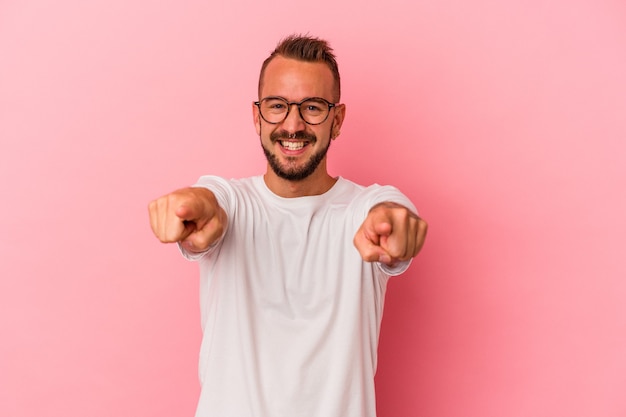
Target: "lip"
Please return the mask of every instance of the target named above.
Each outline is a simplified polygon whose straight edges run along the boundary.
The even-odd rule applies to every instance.
[[[287,140],[281,139],[283,140],[277,140],[276,142],[279,147],[284,154],[292,156],[296,156],[304,153],[310,144],[310,142],[305,140]],[[292,144],[303,144],[302,148],[293,149],[283,146],[283,143]]]

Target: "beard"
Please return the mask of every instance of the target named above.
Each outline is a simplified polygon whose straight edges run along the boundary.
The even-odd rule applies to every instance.
[[[278,157],[261,143],[263,151],[270,166],[274,173],[281,178],[290,181],[301,181],[313,174],[319,165],[324,159],[332,141],[328,140],[328,145],[312,155],[304,165],[298,166],[294,165],[297,158],[291,157],[287,157],[287,163],[281,164]],[[309,145],[316,143],[317,139],[314,134],[305,132],[297,132],[294,139],[303,139],[309,141]],[[289,135],[285,130],[271,133],[270,139],[273,144],[282,139],[289,139]]]

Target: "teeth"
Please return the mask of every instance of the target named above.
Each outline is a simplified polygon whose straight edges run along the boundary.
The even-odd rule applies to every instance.
[[[281,140],[281,145],[285,148],[289,150],[298,150],[303,148],[305,144],[304,142],[303,142],[282,141]]]

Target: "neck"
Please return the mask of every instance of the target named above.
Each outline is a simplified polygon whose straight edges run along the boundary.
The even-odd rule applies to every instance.
[[[320,165],[317,170],[307,178],[297,181],[292,181],[284,179],[275,174],[269,165],[268,165],[264,180],[268,188],[275,194],[281,197],[287,198],[291,198],[307,196],[320,195],[328,191],[336,183],[337,179],[330,176],[326,171],[325,166]]]

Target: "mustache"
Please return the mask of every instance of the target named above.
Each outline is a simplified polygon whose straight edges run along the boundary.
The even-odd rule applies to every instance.
[[[293,135],[284,130],[276,131],[270,134],[270,140],[273,142],[284,139],[293,139],[306,140],[314,143],[317,139],[315,134],[302,131],[295,132]]]

